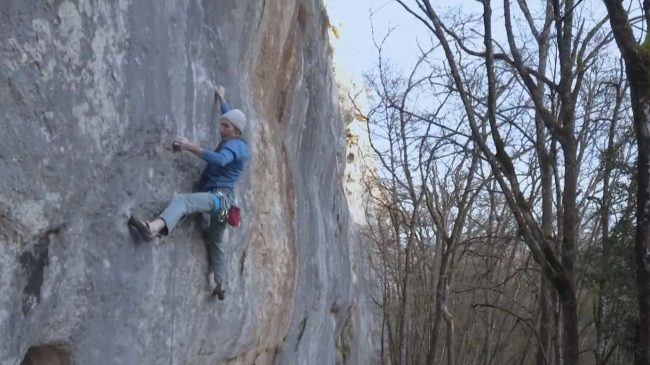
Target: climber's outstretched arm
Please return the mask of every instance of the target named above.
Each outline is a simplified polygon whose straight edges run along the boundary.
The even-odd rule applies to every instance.
[[[200,146],[190,142],[189,140],[184,137],[177,137],[173,144],[174,147],[182,151],[188,151],[200,158],[204,159],[206,162],[223,166],[231,161],[235,158],[232,153],[217,153],[204,149]],[[231,109],[225,97],[226,90],[223,86],[220,85],[215,88],[215,97],[219,103],[220,109],[222,115],[226,113]]]
[[[224,87],[220,85],[218,85],[215,89],[215,96],[220,105],[220,110],[222,115],[226,113],[231,109],[229,105],[226,100],[225,95],[226,91]]]
[[[220,106],[220,110],[222,115],[226,113],[231,109],[227,101],[219,99]]]
[[[174,140],[173,145],[174,147],[181,151],[188,151],[192,153],[198,157],[202,157],[204,150],[202,147],[189,141],[186,137],[178,137]]]
[[[222,167],[236,159],[237,157],[236,153],[229,148],[224,148],[218,152],[205,149],[198,145],[191,142],[186,137],[178,137],[174,142],[175,147],[182,151],[188,151],[209,163]]]

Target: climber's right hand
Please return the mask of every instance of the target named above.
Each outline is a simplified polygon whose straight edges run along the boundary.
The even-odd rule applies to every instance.
[[[226,91],[224,86],[220,85],[217,85],[215,88],[215,97],[223,101],[225,100],[225,95]]]
[[[174,141],[172,146],[174,151],[181,151],[189,149],[189,148],[192,144],[187,138],[180,136],[179,135]]]

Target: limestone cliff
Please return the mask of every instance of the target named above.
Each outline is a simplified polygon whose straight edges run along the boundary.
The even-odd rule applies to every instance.
[[[30,350],[31,363],[118,364],[366,364],[373,360],[363,283],[355,279],[354,236],[341,183],[345,157],[344,127],[339,115],[327,41],[327,18],[319,0],[235,1],[190,0],[168,1],[66,1],[6,0],[0,12],[0,364],[19,364]],[[131,212],[150,217],[159,212],[176,192],[190,192],[204,165],[197,157],[172,152],[171,141],[180,134],[206,147],[216,146],[218,109],[212,92],[215,82],[225,85],[232,105],[245,111],[251,124],[245,135],[253,157],[237,190],[244,213],[243,226],[226,234],[227,298],[222,303],[208,295],[208,265],[198,220],[186,220],[171,236],[151,245],[137,240],[125,225]]]

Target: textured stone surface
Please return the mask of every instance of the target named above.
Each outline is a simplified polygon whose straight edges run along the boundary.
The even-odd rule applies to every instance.
[[[75,364],[295,364],[372,363],[373,355],[364,280],[356,280],[354,236],[341,183],[345,157],[344,129],[339,117],[327,41],[327,19],[318,0],[236,1],[91,1],[46,1],[6,0],[0,10],[0,364],[19,364],[31,346],[49,345],[72,356]],[[232,104],[246,112],[252,125],[246,135],[253,158],[238,188],[245,219],[242,227],[227,233],[227,301],[217,302],[208,295],[208,265],[197,219],[184,221],[173,235],[153,245],[136,241],[124,223],[132,212],[149,217],[159,212],[176,192],[190,191],[204,164],[193,156],[171,152],[171,140],[181,134],[208,147],[217,144],[213,82],[226,85]]]

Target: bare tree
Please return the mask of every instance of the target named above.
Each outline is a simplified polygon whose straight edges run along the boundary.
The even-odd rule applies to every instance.
[[[606,37],[596,39],[605,20],[600,21],[585,32],[583,22],[578,28],[574,27],[574,1],[549,1],[543,31],[539,32],[529,16],[531,31],[538,41],[543,42],[546,30],[552,27],[559,70],[551,79],[543,72],[548,43],[542,45],[537,70],[529,66],[514,35],[510,1],[503,0],[505,27],[509,54],[494,52],[495,42],[492,31],[492,9],[490,0],[483,0],[483,50],[472,50],[463,36],[458,34],[444,23],[428,0],[415,0],[411,6],[406,1],[396,0],[402,7],[428,27],[438,40],[444,51],[455,89],[464,106],[473,139],[489,164],[516,220],[521,236],[558,296],[561,312],[561,356],[564,364],[579,364],[579,342],[576,259],[579,221],[577,199],[578,191],[580,131],[576,125],[575,112],[586,70],[603,46],[610,40]],[[561,151],[561,164],[556,164],[554,174],[561,177],[561,183],[556,183],[555,191],[562,192],[557,214],[558,220],[557,232],[552,235],[548,201],[541,207],[547,209],[540,222],[536,217],[535,207],[530,204],[517,172],[515,158],[508,145],[507,127],[500,126],[497,108],[502,86],[496,76],[496,61],[509,66],[534,105],[537,121],[537,146],[544,176],[545,196],[550,198],[549,169],[546,134],[548,133],[551,147],[557,143]],[[467,55],[484,59],[487,82],[484,114],[487,126],[482,123],[481,108],[477,108],[473,101],[476,97],[469,88],[457,55],[448,38]],[[538,362],[543,363],[542,354],[549,351],[549,335],[544,333],[538,350]],[[548,328],[548,316],[544,315],[539,328]],[[546,97],[541,82],[551,90],[551,98]],[[519,1],[522,12],[528,14],[525,2]]]
[[[416,108],[419,92],[434,78],[432,73],[419,74],[430,51],[424,52],[407,78],[393,77],[387,65],[380,61],[378,78],[368,78],[368,82],[379,102],[368,115],[371,145],[375,151],[385,176],[376,178],[379,194],[376,204],[385,214],[378,214],[393,226],[389,239],[395,242],[390,250],[382,243],[380,261],[389,262],[400,262],[396,275],[385,283],[386,288],[397,284],[399,296],[394,324],[387,333],[393,336],[389,343],[391,361],[398,364],[421,363],[424,357],[420,349],[428,346],[427,359],[435,359],[438,339],[443,320],[445,324],[445,354],[448,364],[454,363],[455,333],[453,310],[449,304],[449,290],[454,276],[450,271],[458,257],[458,248],[463,244],[465,223],[474,198],[486,182],[476,182],[474,176],[480,161],[478,150],[469,146],[468,135],[441,124],[440,114],[450,93],[446,90],[438,95],[440,107],[431,112],[422,112]],[[391,302],[390,294],[383,297],[382,310],[392,310],[385,302]],[[374,232],[382,232],[383,222],[376,222]],[[379,237],[375,234],[375,242],[384,242],[386,237]]]
[[[382,329],[382,362],[393,364],[576,364],[593,360],[597,365],[629,363],[631,351],[627,344],[630,305],[625,252],[630,224],[628,205],[637,202],[628,192],[637,186],[628,173],[634,147],[627,143],[626,129],[631,124],[628,85],[621,76],[621,64],[605,51],[614,37],[603,27],[608,18],[593,20],[581,17],[582,2],[548,0],[530,10],[526,0],[503,1],[504,31],[495,33],[491,2],[484,0],[479,17],[453,14],[440,17],[428,0],[396,1],[429,29],[435,42],[423,51],[405,77],[382,58],[381,43],[377,75],[366,80],[375,102],[367,116],[370,140],[380,165],[371,188],[377,210],[367,232],[376,247],[371,255],[384,290],[376,302],[384,314]]]

